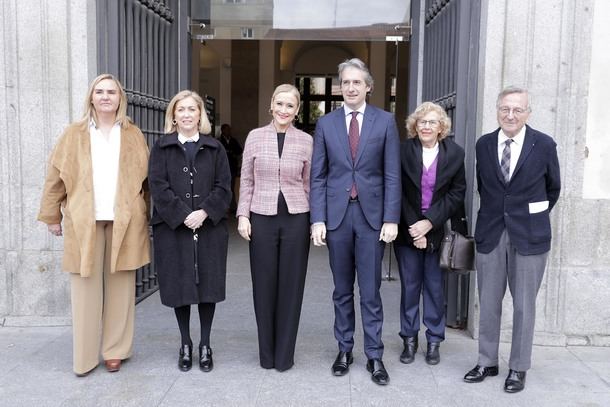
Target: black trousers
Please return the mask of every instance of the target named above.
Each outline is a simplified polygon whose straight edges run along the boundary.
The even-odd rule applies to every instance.
[[[250,245],[250,260],[253,288],[254,307],[258,331],[260,365],[266,369],[275,368],[280,371],[293,367],[295,346],[303,297],[309,250],[309,213],[289,215],[284,199],[280,194],[277,216],[267,216],[251,213],[251,221],[252,231]]]

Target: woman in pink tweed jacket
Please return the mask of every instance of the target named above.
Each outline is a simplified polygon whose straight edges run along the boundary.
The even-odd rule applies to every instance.
[[[294,86],[284,83],[276,88],[271,99],[270,112],[273,118],[269,125],[252,130],[246,139],[242,163],[239,201],[237,211],[239,234],[250,243],[250,260],[253,288],[253,296],[258,332],[260,365],[264,368],[285,371],[294,365],[294,353],[304,289],[309,249],[309,183],[313,141],[310,135],[295,128],[292,124],[300,106],[300,94]]]

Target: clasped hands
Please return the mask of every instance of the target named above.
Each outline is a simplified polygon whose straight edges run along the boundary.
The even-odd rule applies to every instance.
[[[314,246],[321,246],[326,245],[326,228],[324,222],[312,224],[311,229],[311,238],[313,242]],[[386,243],[390,243],[397,237],[398,229],[398,225],[395,223],[384,223],[382,226],[379,239]]]
[[[200,227],[208,216],[206,212],[202,209],[194,211],[189,214],[184,221],[185,226],[186,226],[194,231]]]
[[[425,249],[427,246],[427,240],[426,235],[433,227],[432,223],[428,219],[424,219],[412,224],[409,228],[409,234],[413,239],[413,243],[416,248],[421,249]]]

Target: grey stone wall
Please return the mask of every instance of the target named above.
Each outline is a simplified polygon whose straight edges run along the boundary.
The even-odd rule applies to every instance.
[[[83,99],[90,79],[96,74],[95,43],[95,1],[58,0],[22,1],[4,0],[0,3],[0,131],[0,210],[3,215],[0,224],[0,325],[69,324],[70,304],[68,276],[61,271],[62,240],[49,236],[44,225],[36,221],[48,155],[64,127],[81,115]]]
[[[608,21],[607,8],[596,8],[597,1],[547,0],[495,0],[483,2],[479,80],[478,119],[482,134],[497,128],[495,103],[498,92],[507,85],[525,86],[529,89],[533,110],[528,124],[554,137],[557,143],[562,174],[562,191],[560,199],[552,214],[552,223],[554,238],[545,276],[538,298],[535,343],[555,345],[573,344],[610,346],[610,200],[584,198],[583,187],[586,153],[588,100],[589,88],[597,85],[595,80],[590,81],[593,37],[600,34],[592,24],[596,10]],[[508,292],[503,311],[503,340],[510,341],[513,312]],[[477,337],[478,313],[478,299],[471,302],[470,328]],[[475,296],[473,280],[471,298]]]

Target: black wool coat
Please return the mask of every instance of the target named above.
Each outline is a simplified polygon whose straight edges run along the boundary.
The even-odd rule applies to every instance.
[[[228,233],[226,215],[231,199],[231,175],[226,154],[219,140],[200,134],[196,153],[192,163],[187,158],[186,152],[176,133],[160,137],[152,148],[149,163],[149,182],[153,203],[152,219],[155,269],[158,275],[161,303],[171,307],[208,302],[216,303],[225,300],[226,284],[226,266],[228,243]],[[208,216],[196,234],[184,225],[184,221],[191,212],[202,208]]]
[[[402,185],[401,216],[396,244],[413,245],[413,241],[408,231],[409,226],[423,219],[429,219],[434,228],[426,234],[428,244],[427,251],[437,251],[444,236],[444,225],[448,218],[452,220],[451,225],[452,229],[466,235],[467,229],[464,213],[464,201],[466,189],[465,169],[464,160],[465,154],[463,149],[450,139],[439,140],[439,152],[437,158],[437,165],[435,186],[430,207],[424,215],[421,210],[421,201],[422,197],[421,180],[423,163],[421,143],[417,137],[408,139],[401,144],[401,181]]]

